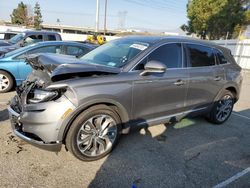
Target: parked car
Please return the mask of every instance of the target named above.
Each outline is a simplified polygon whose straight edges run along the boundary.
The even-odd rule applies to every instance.
[[[60,41],[62,40],[60,34],[56,33],[57,32],[43,31],[34,31],[28,30],[23,32],[22,32],[13,37],[9,40],[0,41],[0,55],[1,55],[19,48],[22,47],[27,46],[34,43],[45,41]]]
[[[80,57],[97,47],[95,45],[78,43],[76,42],[54,41],[49,42],[44,42],[36,43],[26,47],[15,50],[4,55],[0,59],[0,93],[8,92],[13,86],[17,86],[21,84],[21,82],[27,78],[28,74],[30,74],[32,70],[31,66],[26,63],[25,57],[30,54],[39,53],[47,53],[62,54],[67,55],[75,57],[74,58],[70,57],[63,57],[64,64],[66,59],[70,59],[74,62],[76,57]],[[57,63],[61,63],[61,61]]]
[[[13,99],[8,109],[10,114],[13,130],[16,135],[29,143],[44,149],[58,151],[64,143],[67,149],[78,159],[89,161],[99,159],[108,154],[115,146],[121,133],[127,133],[131,126],[148,126],[180,119],[188,115],[205,115],[208,120],[216,124],[221,124],[229,118],[235,103],[239,97],[242,80],[241,69],[236,63],[229,50],[211,43],[187,38],[175,37],[166,37],[138,36],[118,39],[103,45],[83,56],[78,63],[60,65],[52,71],[50,68],[54,61],[48,62],[39,56],[28,59],[35,70],[17,90],[17,94]]]
[[[19,33],[21,32],[9,31],[5,31],[7,32],[1,32],[0,35],[0,40],[8,40],[15,36]]]

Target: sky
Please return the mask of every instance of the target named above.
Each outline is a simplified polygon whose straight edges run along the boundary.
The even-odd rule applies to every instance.
[[[107,0],[107,29],[117,29],[121,28],[126,29],[130,28],[137,29],[142,29],[150,31],[172,31],[178,29],[183,24],[187,22],[186,11],[186,5],[189,0]],[[95,26],[96,0],[23,0],[24,3],[29,5],[29,7],[33,7],[37,1],[41,7],[44,23],[49,24],[57,24],[57,19],[59,19],[61,25],[70,25],[84,27],[94,28]],[[17,4],[22,0],[0,0],[0,20],[10,21],[10,15],[13,9],[17,7]],[[104,6],[105,0],[100,0],[100,23],[99,28],[103,29],[104,11]]]

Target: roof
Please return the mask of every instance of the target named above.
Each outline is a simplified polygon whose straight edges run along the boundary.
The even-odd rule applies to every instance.
[[[45,34],[43,33],[50,34],[59,34],[59,33],[51,31],[47,31],[41,30],[42,31],[30,30],[25,30],[27,31],[23,31],[23,33],[36,34]]]
[[[96,48],[96,45],[94,45],[87,43],[82,43],[70,41],[43,41],[45,42],[40,42],[32,44],[32,46],[38,46],[42,45],[40,46],[53,45],[72,45],[81,46],[85,46],[91,48]]]
[[[147,43],[151,45],[156,44],[154,43],[165,42],[186,42],[199,44],[222,49],[228,49],[226,48],[225,48],[216,44],[216,43],[210,41],[197,39],[189,37],[179,36],[143,36],[139,35],[141,36],[130,36],[121,38],[120,40],[131,40],[143,42]]]

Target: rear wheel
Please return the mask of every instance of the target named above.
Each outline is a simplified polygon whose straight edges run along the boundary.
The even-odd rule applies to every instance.
[[[225,122],[230,116],[232,112],[234,104],[235,97],[230,91],[226,90],[221,96],[219,100],[215,102],[213,107],[208,117],[208,120],[213,123],[217,124],[221,124]]]
[[[103,157],[109,153],[113,149],[117,142],[120,134],[121,128],[121,122],[119,117],[117,113],[111,108],[105,105],[99,105],[90,108],[84,111],[80,114],[78,116],[74,121],[71,126],[68,132],[66,139],[66,146],[69,151],[76,157],[81,160],[86,161],[91,161],[99,159]]]
[[[13,83],[14,83],[12,78],[8,73],[4,71],[0,71],[0,93],[4,93],[10,91],[12,88],[13,87]]]

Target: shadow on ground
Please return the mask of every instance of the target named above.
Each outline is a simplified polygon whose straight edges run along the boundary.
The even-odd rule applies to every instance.
[[[250,120],[241,118],[233,114],[228,121],[222,125],[213,125],[206,122],[203,118],[186,119],[176,124],[172,124],[160,125],[148,128],[146,127],[132,131],[129,135],[124,135],[115,149],[107,158],[91,183],[88,187],[133,187],[165,187],[210,187],[215,185],[245,168],[250,167],[250,150],[244,150],[250,147]],[[250,182],[239,182],[244,186],[250,186]],[[244,110],[244,114],[250,114],[250,110]]]
[[[6,108],[2,110],[0,107],[0,122],[3,121],[7,120],[8,118],[9,120],[8,110]]]

